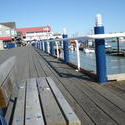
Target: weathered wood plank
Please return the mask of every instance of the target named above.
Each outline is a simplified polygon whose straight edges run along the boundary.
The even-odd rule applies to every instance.
[[[94,89],[100,93],[102,95],[109,100],[114,104],[119,107],[122,111],[125,111],[125,101],[111,92],[104,88],[95,84],[93,84],[90,86],[94,88],[92,89]]]
[[[63,111],[68,121],[68,124],[71,125],[79,125],[82,123],[80,121],[72,109],[68,103],[65,99],[61,92],[60,91],[57,87],[53,80],[49,77],[47,77],[48,84],[49,84],[56,98],[57,99],[59,104]]]
[[[16,59],[15,57],[12,57],[10,58],[0,65],[0,86],[2,86],[3,82],[6,78],[13,67],[14,67]]]
[[[10,125],[8,124],[12,121],[10,121],[12,116],[13,110],[15,99],[16,98],[12,97],[11,98],[8,105],[5,117],[6,120],[8,125]]]
[[[27,80],[27,85],[26,100],[26,114],[25,121],[25,125],[44,125],[44,122],[42,113],[39,100],[37,87],[36,83],[36,79],[31,79]]]
[[[66,121],[60,109],[59,108],[59,107],[51,91],[50,87],[49,87],[47,82],[45,78],[39,78],[38,80],[37,78],[38,84],[38,85],[40,96],[42,103],[43,110],[45,118],[47,125],[67,125]]]
[[[8,103],[13,90],[13,83],[11,82],[14,82],[13,73],[13,67],[15,70],[15,57],[12,57],[10,58],[2,64],[0,66],[0,108],[4,108],[6,107]]]
[[[25,86],[26,82],[24,82],[20,87],[18,96],[16,105],[14,113],[12,125],[24,125],[24,116],[25,110],[24,112],[25,108]]]

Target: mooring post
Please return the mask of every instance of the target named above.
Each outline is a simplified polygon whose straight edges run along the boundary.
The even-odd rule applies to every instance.
[[[50,52],[53,57],[54,55],[54,41],[51,41],[50,44]],[[52,38],[49,40],[54,40]]]
[[[105,47],[105,39],[95,39],[95,46],[96,60],[96,70],[97,78],[97,82],[102,83],[106,82],[107,80],[106,66],[106,62]],[[104,34],[104,26],[102,24],[102,19],[100,14],[99,13],[96,17],[96,27],[95,25],[94,30],[95,34]]]
[[[63,43],[64,55],[64,63],[68,63],[69,61],[69,42],[66,40],[64,40]],[[62,38],[63,37],[64,38],[68,38],[68,35],[67,34],[63,34]]]

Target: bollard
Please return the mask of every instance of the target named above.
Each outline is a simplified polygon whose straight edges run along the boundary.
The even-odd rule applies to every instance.
[[[69,42],[67,41],[63,41],[63,45],[64,53],[64,63],[68,63],[69,61]],[[65,34],[64,33],[62,37],[65,38],[67,38],[69,36]]]
[[[50,44],[50,52],[53,57],[55,53],[54,46],[54,41],[51,41]],[[49,39],[52,40],[54,39]]]
[[[105,40],[103,39],[95,39],[95,46],[96,60],[96,68],[97,78],[97,82],[102,83],[106,82],[107,80],[106,66],[106,62],[105,47]],[[94,27],[94,30],[95,34],[104,34],[104,26],[102,24],[101,15],[98,14],[96,17],[96,27]]]

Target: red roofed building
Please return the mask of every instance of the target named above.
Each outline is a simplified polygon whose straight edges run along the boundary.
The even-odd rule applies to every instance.
[[[51,32],[51,27],[49,26],[46,26],[42,27],[38,27],[24,28],[18,28],[16,29],[18,36],[19,36],[25,40],[27,41],[30,40],[35,40],[33,39],[37,40],[46,39],[50,36]]]

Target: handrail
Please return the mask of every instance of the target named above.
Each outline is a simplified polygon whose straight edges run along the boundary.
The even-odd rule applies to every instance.
[[[113,33],[111,34],[99,34],[93,35],[89,35],[78,37],[68,38],[56,39],[50,40],[46,40],[48,42],[57,41],[61,41],[74,40],[84,40],[85,41],[91,39],[100,39],[113,38],[121,37],[125,37],[125,33]],[[45,41],[45,40],[41,40],[44,41]]]

